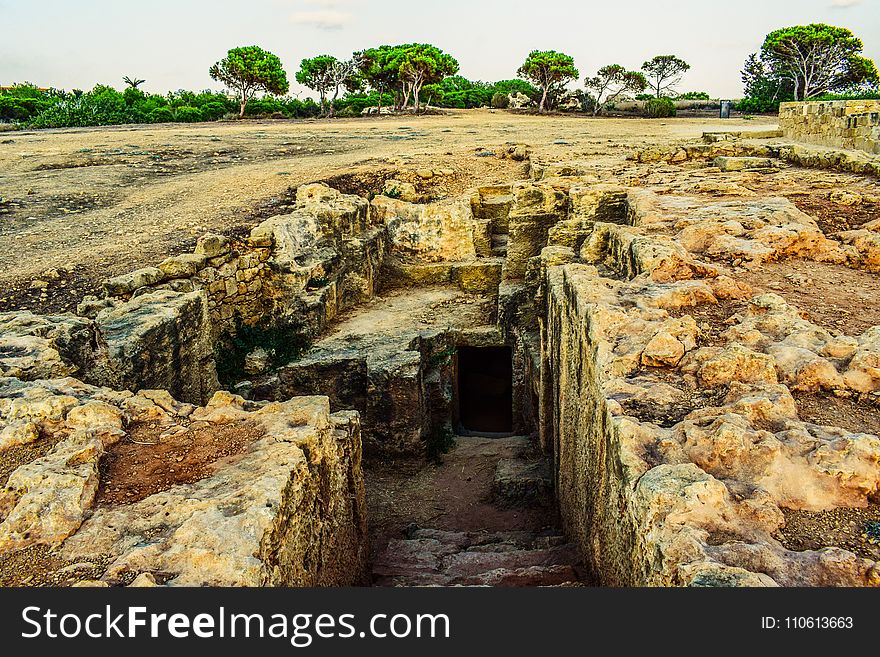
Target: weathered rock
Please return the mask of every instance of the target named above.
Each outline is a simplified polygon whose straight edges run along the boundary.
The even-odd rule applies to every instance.
[[[207,303],[203,293],[177,293],[169,291],[159,291],[143,295],[100,313],[95,321],[106,351],[91,374],[93,380],[102,385],[119,389],[164,388],[176,397],[195,403],[202,402],[210,397],[217,388],[217,382],[211,329],[207,315]]]
[[[109,279],[104,282],[103,286],[106,294],[113,296],[121,296],[130,294],[136,290],[143,287],[154,285],[163,281],[166,275],[161,269],[154,267],[147,267]]]
[[[456,199],[423,205],[411,204],[401,200],[378,196],[372,202],[372,210],[375,220],[386,225],[393,250],[430,262],[449,260],[464,260],[474,258],[476,254],[474,243],[475,221],[470,202],[463,199]]]
[[[192,276],[205,266],[206,262],[207,256],[203,254],[196,253],[192,254],[184,254],[169,258],[160,263],[159,268],[167,278],[186,278]]]
[[[739,171],[751,169],[773,168],[778,165],[774,160],[767,158],[745,157],[716,157],[713,162],[713,166],[717,167],[722,171]]]
[[[207,233],[198,239],[195,249],[195,253],[209,258],[213,258],[225,255],[231,250],[229,239],[224,236],[212,233]]]

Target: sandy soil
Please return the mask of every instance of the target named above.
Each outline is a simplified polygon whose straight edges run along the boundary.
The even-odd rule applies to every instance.
[[[179,432],[172,435],[162,434],[169,430],[156,424],[138,423],[129,428],[126,438],[112,447],[101,461],[100,483],[96,503],[102,505],[131,504],[179,484],[196,482],[213,474],[215,462],[244,452],[250,444],[265,435],[265,430],[251,423],[238,422],[227,425],[220,432],[215,426],[190,429],[181,427]]]
[[[777,294],[798,308],[808,320],[830,331],[838,331],[851,336],[857,336],[872,326],[880,325],[880,278],[876,274],[835,264],[801,260],[789,260],[779,263],[765,263],[734,273],[736,278],[752,286],[756,294],[770,292]]]
[[[458,437],[455,446],[439,463],[430,464],[408,461],[394,461],[366,464],[365,477],[372,549],[374,553],[385,546],[391,538],[403,538],[404,530],[411,523],[424,527],[450,531],[527,531],[536,533],[557,528],[555,511],[538,506],[502,508],[492,503],[492,486],[498,461],[503,458],[518,458],[528,447],[528,440],[521,437],[500,438]]]
[[[838,508],[828,511],[815,512],[784,509],[785,527],[781,529],[776,537],[786,548],[797,551],[816,550],[826,547],[839,547],[850,551],[863,558],[874,560],[880,559],[880,505],[872,504],[865,508]]]
[[[645,120],[523,115],[485,110],[455,111],[442,116],[373,118],[327,121],[254,121],[184,125],[176,124],[3,133],[0,148],[0,311],[15,308],[54,309],[52,304],[92,290],[96,281],[190,249],[198,235],[210,230],[228,233],[257,222],[263,215],[280,213],[290,200],[290,189],[304,183],[379,170],[413,176],[419,168],[448,169],[451,173],[431,184],[451,194],[473,186],[522,178],[522,164],[483,155],[508,142],[528,142],[537,155],[571,158],[590,156],[610,164],[619,163],[631,150],[650,144],[701,136],[702,131],[760,126],[762,121],[699,119]],[[30,286],[33,280],[47,280],[50,290]]]

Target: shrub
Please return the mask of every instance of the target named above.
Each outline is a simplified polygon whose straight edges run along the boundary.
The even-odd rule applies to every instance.
[[[209,121],[215,121],[223,117],[227,113],[228,109],[226,105],[220,102],[214,101],[205,104],[201,106],[200,110],[202,114],[202,120]]]
[[[735,110],[742,113],[754,114],[767,113],[778,113],[780,101],[764,97],[753,97],[751,98],[743,98],[735,103]]]
[[[635,100],[640,101],[649,101],[653,99],[655,97],[654,94],[646,93],[642,93],[635,96]]]
[[[311,346],[311,339],[303,324],[296,319],[281,319],[277,321],[254,326],[244,324],[239,317],[235,318],[235,333],[227,344],[219,343],[215,349],[215,356],[218,379],[223,385],[230,385],[240,381],[244,373],[245,358],[250,352],[259,347],[265,350],[269,356],[271,368],[276,368],[298,360]]]
[[[498,109],[507,109],[510,103],[509,94],[502,92],[497,92],[492,96],[491,103],[491,107]]]
[[[187,106],[178,108],[175,112],[175,120],[179,122],[189,123],[194,122],[199,122],[203,120],[203,116],[202,111],[197,108]]]
[[[283,113],[285,108],[281,101],[277,99],[269,97],[250,101],[245,109],[245,116],[267,116],[276,113]]]
[[[653,98],[646,103],[645,108],[645,113],[648,118],[664,118],[676,116],[676,110],[674,102],[670,98],[663,97],[661,98]]]
[[[845,100],[873,100],[880,99],[880,90],[875,90],[871,91],[868,90],[851,93],[829,94],[822,95],[809,100],[822,101]]]
[[[681,94],[677,96],[677,100],[711,100],[710,95],[705,92],[686,92],[688,93]]]
[[[147,116],[148,121],[152,123],[168,123],[174,121],[174,115],[171,109],[164,107],[157,107],[149,112]]]

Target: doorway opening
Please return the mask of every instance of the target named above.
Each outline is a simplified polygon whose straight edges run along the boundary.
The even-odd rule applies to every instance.
[[[513,385],[511,348],[506,347],[459,347],[457,351],[457,395],[458,423],[460,431],[464,434],[489,435],[508,435],[512,432],[513,418]]]

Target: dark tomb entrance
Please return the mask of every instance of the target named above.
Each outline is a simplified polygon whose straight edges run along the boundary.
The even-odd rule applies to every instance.
[[[457,376],[458,422],[461,432],[465,434],[510,434],[512,430],[512,360],[510,347],[459,347],[457,351]]]

